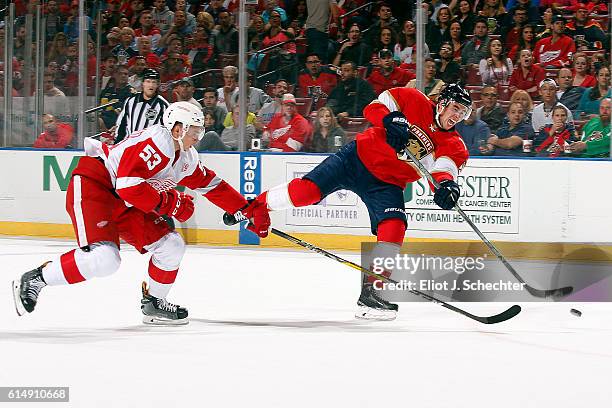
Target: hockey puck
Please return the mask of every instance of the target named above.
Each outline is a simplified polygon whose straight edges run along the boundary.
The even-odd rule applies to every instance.
[[[580,317],[582,314],[582,312],[576,309],[572,309],[574,308],[570,309],[570,313],[575,316]]]

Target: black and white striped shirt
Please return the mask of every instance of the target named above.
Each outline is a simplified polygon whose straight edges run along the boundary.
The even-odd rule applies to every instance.
[[[116,123],[117,127],[116,134],[115,143],[119,142],[134,132],[151,126],[155,124],[163,124],[163,115],[170,103],[159,94],[149,100],[144,100],[142,92],[131,97],[127,98],[119,115]]]

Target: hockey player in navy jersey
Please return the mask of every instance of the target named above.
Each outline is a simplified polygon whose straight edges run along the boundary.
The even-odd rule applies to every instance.
[[[468,92],[457,84],[450,84],[440,94],[436,104],[418,90],[407,88],[393,88],[382,93],[364,109],[364,115],[374,126],[357,135],[356,141],[349,143],[337,153],[329,157],[302,178],[296,178],[285,184],[274,187],[258,196],[256,201],[267,206],[268,210],[279,210],[316,204],[328,195],[338,190],[345,189],[355,192],[365,204],[369,212],[372,233],[377,236],[377,243],[372,256],[393,257],[398,254],[405,235],[407,221],[404,209],[403,191],[406,185],[422,178],[416,168],[402,151],[409,149],[441,185],[434,193],[434,202],[446,211],[452,209],[460,196],[460,190],[456,180],[459,172],[467,161],[468,152],[461,138],[454,128],[456,124],[469,116],[472,108],[471,98]],[[374,287],[375,278],[367,277],[364,281],[358,303],[359,309],[355,317],[367,319],[390,320],[395,318],[398,306],[383,299],[376,294]],[[383,271],[383,275],[390,277],[392,271]]]

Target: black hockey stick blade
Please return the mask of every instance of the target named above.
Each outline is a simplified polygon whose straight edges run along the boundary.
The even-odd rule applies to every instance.
[[[498,314],[493,316],[485,317],[484,320],[478,320],[483,323],[488,324],[495,324],[503,322],[512,318],[517,315],[521,312],[521,307],[518,305],[513,305],[508,309]]]

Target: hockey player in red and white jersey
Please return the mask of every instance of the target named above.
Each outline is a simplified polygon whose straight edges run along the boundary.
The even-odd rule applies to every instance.
[[[458,84],[449,84],[440,94],[436,104],[418,90],[407,88],[393,88],[384,92],[364,109],[364,115],[373,125],[334,155],[330,156],[305,176],[292,180],[288,183],[274,187],[258,196],[256,201],[266,205],[270,210],[279,210],[316,204],[331,193],[341,189],[347,189],[356,193],[367,207],[370,217],[372,233],[377,236],[377,244],[372,253],[373,258],[395,258],[403,241],[407,224],[404,203],[403,191],[407,184],[420,179],[421,175],[403,151],[407,148],[429,170],[441,186],[434,191],[434,202],[447,211],[454,207],[461,193],[456,180],[468,157],[468,150],[453,126],[470,115],[472,102],[469,93]],[[363,283],[356,317],[366,319],[393,320],[399,307],[388,302],[376,294],[375,278],[365,277]],[[381,274],[389,277],[392,271],[385,271]]]
[[[142,253],[150,252],[151,256],[148,268],[149,284],[143,283],[143,296],[141,304],[144,322],[151,324],[186,324],[188,312],[185,308],[168,302],[166,298],[176,278],[185,247],[182,237],[168,226],[161,216],[168,215],[182,222],[188,220],[194,212],[193,197],[174,189],[178,184],[187,187],[202,195],[225,211],[236,211],[242,207],[252,221],[251,230],[262,237],[267,235],[270,222],[265,206],[255,202],[248,204],[240,194],[211,170],[201,164],[194,146],[204,134],[204,118],[201,111],[188,102],[178,102],[169,106],[164,115],[163,125],[156,125],[134,133],[116,145],[110,146],[88,137],[85,141],[86,156],[81,158],[73,173],[67,192],[66,208],[71,218],[78,243],[78,247],[35,269],[24,274],[12,283],[17,313],[21,315],[34,310],[41,289],[46,286],[73,284],[94,278],[111,275],[120,268],[119,238],[123,239]]]

